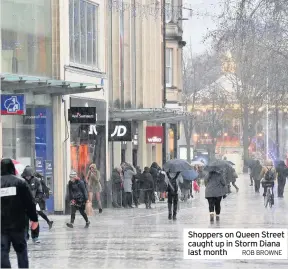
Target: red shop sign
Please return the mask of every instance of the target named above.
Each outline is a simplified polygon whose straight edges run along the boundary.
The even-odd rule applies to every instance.
[[[161,126],[147,126],[146,129],[146,143],[149,144],[162,144],[163,140],[163,127]]]

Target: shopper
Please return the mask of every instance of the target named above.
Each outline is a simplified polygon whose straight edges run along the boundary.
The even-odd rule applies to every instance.
[[[88,194],[84,184],[77,175],[76,171],[71,171],[70,176],[70,180],[68,184],[69,195],[71,210],[71,218],[70,223],[66,223],[67,227],[72,228],[74,227],[74,224],[76,212],[78,210],[84,219],[86,223],[84,228],[88,228],[90,224],[90,220],[89,222],[86,212],[85,214],[85,206],[88,201]]]
[[[122,202],[122,195],[121,190],[123,182],[123,176],[122,169],[120,166],[113,169],[111,178],[112,184],[112,204],[114,208],[121,208]]]
[[[96,163],[95,165],[94,163],[89,166],[89,170],[86,181],[87,183],[88,188],[88,192],[89,204],[90,202],[92,207],[93,195],[95,194],[97,202],[98,202],[99,213],[102,213],[103,210],[102,209],[101,197],[102,187],[100,181],[100,172],[97,168]]]
[[[173,206],[173,220],[177,220],[177,215],[178,203],[179,197],[178,197],[180,190],[180,184],[183,183],[183,178],[180,172],[174,173],[168,173],[170,172],[166,173],[165,181],[166,183],[168,195],[168,219],[171,220],[172,218],[172,204]]]
[[[151,209],[152,198],[154,194],[154,181],[152,176],[150,173],[150,169],[149,167],[145,167],[143,172],[140,178],[141,186],[141,187],[144,192],[144,202],[145,200],[146,209]]]
[[[126,163],[122,165],[122,166],[124,177],[124,181],[123,185],[124,189],[124,205],[127,209],[127,207],[133,208],[132,203],[132,177],[137,174],[136,170],[133,166],[132,164],[128,164]]]
[[[209,207],[210,217],[210,221],[213,222],[214,220],[214,215],[216,212],[216,221],[220,221],[221,205],[221,200],[226,197],[227,189],[227,185],[223,175],[220,170],[216,170],[214,171],[210,171],[208,175],[206,177],[204,181],[206,187],[205,192],[205,197],[208,201]]]
[[[1,162],[1,268],[11,268],[9,256],[11,243],[16,253],[18,262],[18,268],[29,268],[27,245],[25,233],[26,225],[26,217],[28,217],[31,222],[31,229],[34,230],[39,226],[35,203],[28,186],[26,182],[15,176],[16,172],[12,159],[2,159]]]

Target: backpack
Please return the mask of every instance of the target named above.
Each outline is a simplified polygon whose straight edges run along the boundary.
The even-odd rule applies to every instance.
[[[42,179],[40,179],[40,184],[41,182],[42,189],[44,196],[44,198],[48,199],[50,195],[50,190],[47,186],[44,180]]]
[[[173,192],[171,193],[177,194],[178,192],[178,186],[177,179],[180,173],[178,172],[174,178],[171,178],[168,172],[167,174],[167,178],[168,176],[169,181],[167,189],[168,192]]]
[[[275,175],[273,170],[272,169],[271,167],[269,170],[268,168],[268,170],[265,174],[264,180],[267,181],[274,181],[274,175]]]

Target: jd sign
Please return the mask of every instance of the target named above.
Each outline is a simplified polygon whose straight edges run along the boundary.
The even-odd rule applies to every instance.
[[[132,141],[132,135],[131,126],[131,122],[117,121],[113,121],[109,122],[109,141]]]

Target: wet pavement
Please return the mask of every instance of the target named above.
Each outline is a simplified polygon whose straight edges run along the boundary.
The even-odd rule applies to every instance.
[[[143,208],[133,209],[106,209],[101,215],[97,214],[90,218],[91,224],[90,229],[84,229],[85,222],[77,212],[75,226],[73,230],[66,228],[65,222],[69,220],[69,216],[49,216],[56,223],[50,232],[45,222],[41,221],[41,245],[34,245],[29,241],[30,268],[150,268],[178,268],[189,268],[206,269],[210,268],[239,269],[278,268],[288,268],[288,260],[271,261],[265,260],[254,260],[250,261],[240,260],[183,260],[183,228],[287,228],[288,222],[287,210],[288,206],[288,191],[286,187],[283,199],[275,198],[275,206],[271,209],[264,209],[262,194],[255,194],[247,176],[241,176],[236,183],[240,188],[239,194],[232,189],[233,193],[228,196],[223,202],[221,220],[219,224],[210,224],[207,202],[204,198],[204,186],[199,194],[194,194],[194,199],[186,204],[181,203],[177,222],[167,220],[167,209],[166,204],[157,204],[156,208],[149,210]],[[15,255],[12,250],[11,257],[13,266],[17,268]]]

